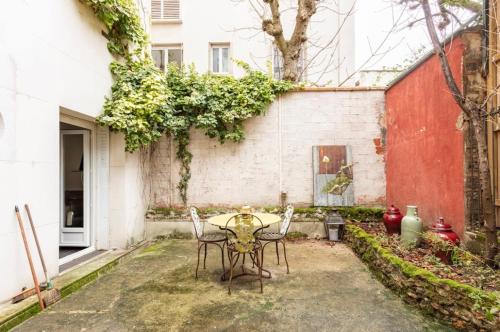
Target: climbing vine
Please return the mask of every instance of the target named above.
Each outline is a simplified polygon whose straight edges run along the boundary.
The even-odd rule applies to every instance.
[[[108,50],[119,59],[111,63],[110,69],[114,79],[110,97],[106,98],[103,114],[98,117],[98,122],[114,131],[122,132],[125,136],[126,150],[131,152],[154,143],[164,134],[172,136],[177,146],[176,157],[180,162],[180,180],[177,186],[182,200],[186,204],[188,183],[191,177],[190,164],[193,156],[189,150],[191,128],[201,129],[209,138],[215,138],[221,143],[228,141],[239,142],[244,139],[244,120],[256,116],[264,114],[268,105],[279,95],[289,90],[294,86],[291,82],[273,80],[272,76],[252,69],[245,63],[237,62],[245,71],[245,75],[240,78],[223,75],[197,73],[194,68],[178,68],[170,65],[165,74],[153,65],[148,49],[147,36],[143,29],[133,0],[81,0],[90,7],[107,28]]]

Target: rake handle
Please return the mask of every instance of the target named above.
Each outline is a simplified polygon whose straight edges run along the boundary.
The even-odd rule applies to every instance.
[[[18,222],[23,240],[24,245],[30,268],[34,282],[34,286],[38,297],[39,303],[40,306],[42,310],[45,308],[42,298],[36,273],[33,263],[26,235],[24,229],[23,222],[17,206],[15,206],[15,211]]]
[[[25,204],[25,208],[27,213],[30,224],[34,237],[39,255],[43,269],[45,276],[45,281],[47,282],[49,281],[48,276],[47,270],[44,259],[42,253],[40,244],[38,238],[37,234],[32,217],[28,204]]]

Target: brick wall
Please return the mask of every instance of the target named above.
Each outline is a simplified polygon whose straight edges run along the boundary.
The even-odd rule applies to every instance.
[[[190,148],[194,156],[191,167],[192,175],[188,191],[188,204],[201,206],[249,204],[255,206],[280,205],[280,192],[286,192],[288,202],[300,205],[310,205],[313,201],[312,147],[316,145],[351,145],[354,164],[354,188],[356,204],[378,205],[385,204],[385,181],[383,147],[383,130],[380,125],[384,110],[384,94],[382,90],[359,89],[334,89],[292,92],[280,98],[271,105],[266,115],[248,120],[245,124],[246,140],[241,143],[227,143],[220,145],[216,140],[210,139],[197,130],[193,130]],[[175,147],[166,136],[157,144],[153,176],[153,206],[182,205],[176,187],[178,180],[178,163],[175,159]]]

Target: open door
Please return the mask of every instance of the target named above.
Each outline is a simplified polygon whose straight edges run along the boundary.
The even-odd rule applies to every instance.
[[[60,195],[61,199],[60,206],[60,246],[75,247],[90,247],[90,134],[88,130],[61,130],[60,139],[60,174],[61,182]]]

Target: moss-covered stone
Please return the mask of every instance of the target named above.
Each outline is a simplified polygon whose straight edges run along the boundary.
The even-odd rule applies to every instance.
[[[493,330],[500,325],[500,299],[497,293],[482,290],[453,280],[440,278],[431,272],[404,260],[385,248],[372,236],[359,227],[352,224],[347,226],[346,239],[356,254],[362,258],[375,273],[375,274],[385,285],[401,294],[406,301],[417,306],[422,310],[452,324],[458,329]]]
[[[339,213],[343,218],[356,221],[365,222],[377,222],[382,220],[384,209],[371,207],[353,206],[355,207],[296,207],[294,213],[293,220],[301,222],[314,222],[323,221],[329,213],[334,211]],[[188,208],[166,208],[160,207],[147,211],[146,218],[151,221],[159,221],[163,220],[172,221],[184,221],[190,219]],[[210,207],[199,209],[199,216],[204,219],[221,214],[234,212],[238,212],[238,207]],[[254,207],[255,212],[261,212],[279,214],[284,213],[284,208],[277,206],[266,206],[262,207]]]

